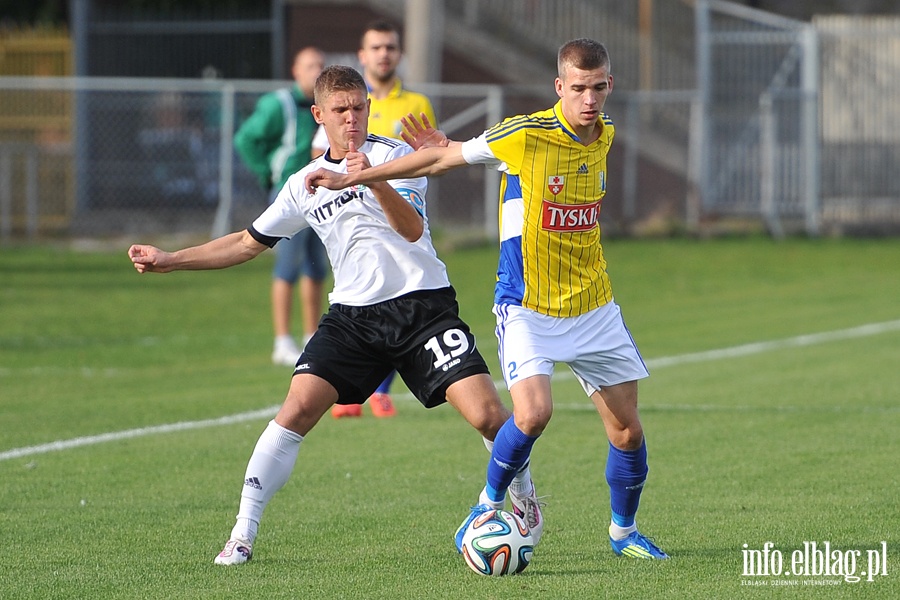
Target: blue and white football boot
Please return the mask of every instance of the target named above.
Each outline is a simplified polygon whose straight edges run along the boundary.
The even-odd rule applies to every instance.
[[[612,548],[616,555],[642,559],[650,559],[663,560],[670,557],[657,546],[651,540],[635,530],[625,538],[621,540],[615,540],[610,537],[610,543]]]
[[[459,553],[462,553],[462,541],[466,530],[470,523],[479,516],[495,509],[487,504],[479,504],[479,505],[472,507],[469,515],[459,527],[455,534],[455,541],[456,547]]]

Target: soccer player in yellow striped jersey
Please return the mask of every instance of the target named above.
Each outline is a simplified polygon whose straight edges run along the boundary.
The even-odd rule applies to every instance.
[[[508,490],[515,512],[526,518],[536,542],[543,530],[543,517],[534,490],[517,489],[512,478],[528,467],[532,447],[549,422],[553,407],[550,380],[556,363],[567,363],[598,410],[609,445],[605,473],[610,492],[611,514],[608,539],[615,554],[639,559],[665,559],[669,556],[638,530],[635,518],[648,470],[646,445],[638,410],[638,381],[649,374],[614,299],[600,243],[599,213],[606,188],[606,159],[614,133],[613,122],[601,111],[613,87],[608,51],[600,42],[582,38],[565,43],[559,50],[555,89],[560,99],[552,109],[507,119],[470,141],[454,142],[425,122],[408,116],[403,138],[418,151],[346,177],[319,170],[308,175],[307,188],[311,191],[318,186],[334,189],[407,177],[438,175],[465,164],[484,164],[504,172],[501,188],[501,247],[495,298],[500,360],[515,412],[496,435],[479,503],[457,531],[457,542],[470,522],[488,509],[502,507]]]
[[[488,148],[481,147],[478,152],[489,153],[504,164],[501,192],[500,233],[501,241],[499,276],[495,297],[495,304],[516,304],[553,317],[574,317],[604,305],[613,298],[600,241],[599,214],[606,188],[607,156],[614,134],[613,122],[601,112],[602,126],[595,127],[600,135],[585,146],[565,119],[561,103],[550,109],[530,115],[510,118],[486,131],[483,138]]]

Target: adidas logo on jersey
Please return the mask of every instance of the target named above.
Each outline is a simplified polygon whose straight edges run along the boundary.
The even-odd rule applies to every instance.
[[[577,170],[577,174],[581,175],[584,174],[588,174],[588,168],[586,164],[587,163],[582,163]]]

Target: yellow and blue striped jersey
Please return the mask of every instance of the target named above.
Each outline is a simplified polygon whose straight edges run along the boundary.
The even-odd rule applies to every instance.
[[[600,138],[587,146],[582,145],[562,114],[561,101],[552,108],[531,114],[511,117],[485,131],[481,136],[464,144],[463,154],[468,163],[494,163],[503,173],[500,189],[500,254],[495,299],[496,304],[516,304],[549,316],[568,317],[582,314],[608,303],[613,297],[602,248],[599,215],[606,188],[607,157],[614,135],[614,126],[607,114],[601,114],[598,124],[601,129]]]
[[[414,114],[418,118],[421,113],[425,113],[433,125],[437,128],[437,123],[431,102],[425,95],[404,89],[398,77],[389,95],[382,99],[377,99],[370,95],[371,104],[368,125],[368,132],[377,135],[399,139],[402,126],[400,119],[410,113]]]

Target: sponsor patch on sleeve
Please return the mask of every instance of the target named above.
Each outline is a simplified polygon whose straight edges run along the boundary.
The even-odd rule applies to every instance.
[[[423,219],[425,215],[425,204],[423,196],[417,191],[406,188],[396,188],[396,191],[408,202],[413,206]]]

